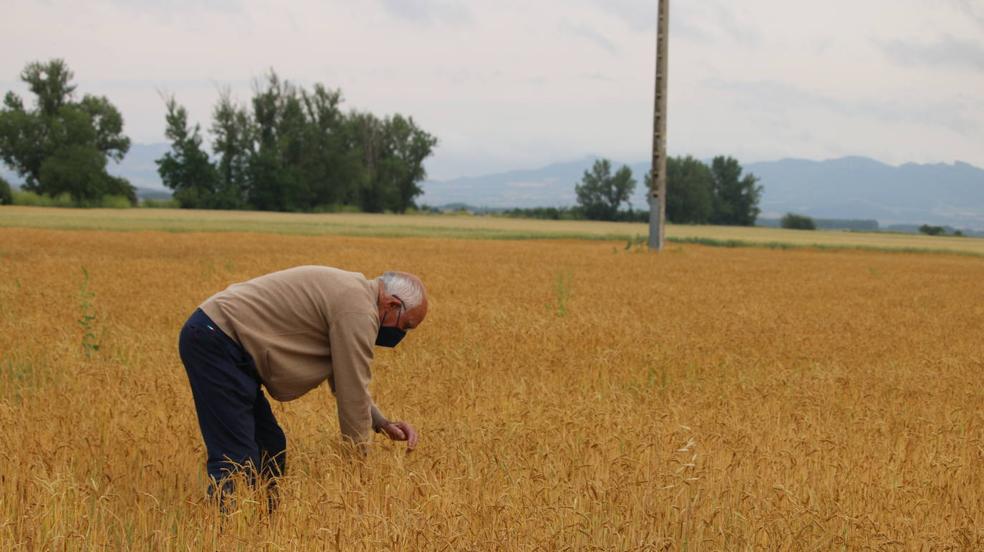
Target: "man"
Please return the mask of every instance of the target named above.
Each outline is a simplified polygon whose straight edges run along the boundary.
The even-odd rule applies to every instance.
[[[373,429],[396,441],[406,441],[408,452],[417,447],[417,432],[408,422],[387,420],[372,401],[368,388],[374,346],[395,347],[409,329],[417,328],[427,314],[427,293],[416,275],[390,271],[371,281],[360,274],[322,266],[303,266],[276,272],[231,286],[207,299],[188,320],[180,332],[179,350],[191,387],[199,423],[207,451],[207,470],[211,480],[210,492],[229,489],[229,477],[242,468],[253,482],[255,473],[266,479],[284,474],[286,440],[260,387],[280,402],[294,400],[327,380],[336,398],[339,424],[343,437],[365,451]]]

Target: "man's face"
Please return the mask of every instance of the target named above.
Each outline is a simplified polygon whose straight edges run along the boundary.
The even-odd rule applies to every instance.
[[[414,309],[407,310],[402,299],[395,295],[390,296],[393,300],[388,302],[388,307],[385,311],[380,323],[384,326],[394,327],[404,331],[411,330],[415,328],[422,322],[426,315],[427,309],[427,304],[426,299]]]
[[[407,310],[404,300],[396,295],[388,295],[381,292],[379,304],[380,314],[380,328],[374,345],[390,348],[397,346],[405,336],[407,331],[416,328],[426,315],[426,298],[420,306]]]

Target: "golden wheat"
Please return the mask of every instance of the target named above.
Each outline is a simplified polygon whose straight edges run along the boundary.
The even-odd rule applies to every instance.
[[[512,241],[146,232],[133,233],[4,228],[0,230],[0,539],[2,549],[340,550],[965,549],[984,549],[984,262],[974,257],[795,250],[729,249],[673,244],[661,255],[648,255],[605,241]],[[378,441],[365,463],[347,458],[340,448],[333,400],[324,388],[274,409],[288,436],[288,469],[280,511],[265,516],[262,497],[245,492],[233,514],[219,517],[204,500],[204,454],[187,381],[176,352],[177,331],[199,301],[230,283],[299,264],[327,264],[375,275],[391,267],[420,274],[432,294],[430,318],[393,352],[378,351],[372,391],[386,414],[414,422],[423,434],[419,450],[407,456],[400,445]]]

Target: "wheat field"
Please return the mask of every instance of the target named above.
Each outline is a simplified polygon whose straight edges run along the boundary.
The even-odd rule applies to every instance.
[[[8,550],[984,550],[984,261],[971,256],[853,251],[748,249],[672,244],[658,256],[605,240],[469,240],[427,237],[397,238],[246,233],[77,231],[0,227],[0,548]],[[220,516],[205,499],[204,453],[188,383],[176,351],[178,329],[200,301],[229,284],[281,268],[321,263],[374,275],[391,268],[420,274],[431,294],[430,317],[394,351],[377,351],[372,394],[387,416],[414,423],[422,434],[419,449],[408,456],[401,445],[378,439],[365,461],[348,456],[340,445],[334,402],[324,385],[298,401],[273,406],[288,438],[288,469],[279,510],[267,516],[262,496],[245,490],[233,512]]]

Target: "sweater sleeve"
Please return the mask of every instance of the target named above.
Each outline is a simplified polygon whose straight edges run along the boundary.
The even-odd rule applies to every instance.
[[[375,403],[371,405],[372,430],[379,433],[383,427],[391,422],[384,416]],[[335,395],[335,390],[334,377],[329,377],[328,382],[332,394]]]
[[[372,429],[378,433],[382,427],[390,423],[388,419],[383,415],[374,403],[371,407]]]
[[[332,323],[329,332],[332,355],[333,376],[339,423],[342,435],[355,443],[367,443],[370,437],[373,419],[372,414],[373,406],[368,387],[371,377],[370,367],[373,357],[373,338],[375,334],[376,324],[372,317],[359,313],[344,314]]]

